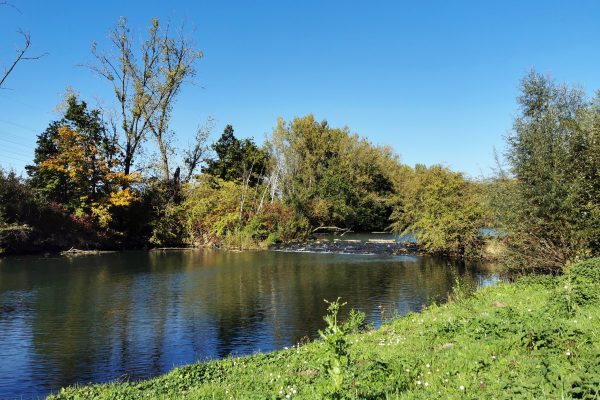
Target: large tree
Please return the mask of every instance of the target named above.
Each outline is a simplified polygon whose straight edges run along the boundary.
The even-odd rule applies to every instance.
[[[110,82],[119,106],[120,127],[123,133],[123,162],[125,174],[129,174],[141,146],[149,133],[154,138],[160,154],[160,168],[163,180],[168,181],[171,177],[170,158],[173,152],[169,123],[175,101],[182,88],[183,84],[195,75],[197,62],[202,56],[202,52],[196,50],[181,28],[174,35],[168,25],[162,27],[157,18],[152,20],[146,40],[140,44],[135,43],[129,30],[126,18],[121,18],[111,34],[112,51],[100,52],[95,43],[91,49],[98,62],[92,69]]]
[[[100,110],[95,109],[89,110],[85,101],[78,100],[76,96],[70,95],[66,101],[66,109],[62,119],[52,122],[49,126],[38,138],[35,153],[34,164],[26,167],[30,180],[30,185],[51,201],[64,205],[71,212],[95,213],[105,221],[109,220],[108,207],[128,204],[132,199],[132,194],[128,187],[135,175],[126,175],[120,172],[121,167],[120,160],[117,156],[118,148],[114,134],[109,133],[101,118]]]
[[[394,189],[393,176],[400,175],[403,168],[399,162],[397,157],[389,147],[377,147],[355,134],[351,134],[347,128],[332,128],[326,121],[317,122],[311,114],[301,118],[296,118],[288,124],[280,118],[270,140],[272,165],[269,181],[272,188],[272,197],[278,196],[309,220],[313,226],[333,225],[356,230],[383,230],[389,225],[388,218],[391,212],[389,201]]]
[[[502,186],[506,200],[502,202],[511,206],[504,208],[500,222],[509,234],[514,266],[558,270],[569,262],[600,253],[600,177],[598,173],[600,165],[600,111],[598,99],[589,100],[580,88],[557,84],[546,76],[532,71],[521,81],[521,93],[517,100],[521,111],[515,120],[513,130],[507,138],[507,157],[514,182]]]
[[[423,165],[417,165],[406,177],[401,189],[397,194],[397,202],[391,218],[393,222],[392,227],[394,231],[401,235],[412,235],[423,249],[432,253],[460,256],[468,255],[473,256],[479,255],[480,247],[483,243],[480,237],[482,229],[486,227],[486,219],[487,215],[483,200],[481,186],[464,178],[461,173],[452,171],[440,165],[435,165],[429,168]]]

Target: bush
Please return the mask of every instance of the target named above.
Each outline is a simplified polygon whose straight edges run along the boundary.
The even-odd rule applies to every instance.
[[[565,270],[567,274],[579,278],[583,278],[595,283],[600,283],[600,258],[593,258],[588,260],[577,263],[570,266],[567,266]]]
[[[247,192],[249,190],[259,193],[265,188],[248,188],[239,183],[227,181],[207,175],[202,175],[186,192],[185,209],[187,213],[187,224],[192,242],[201,245],[221,245],[240,248],[259,247],[281,241],[291,240],[307,229],[308,224],[305,219],[298,217],[294,211],[289,207],[276,200],[262,199]]]

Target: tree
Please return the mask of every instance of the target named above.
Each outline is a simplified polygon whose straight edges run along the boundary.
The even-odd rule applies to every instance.
[[[521,93],[518,99],[520,114],[515,120],[512,132],[507,138],[508,149],[506,156],[515,182],[505,194],[509,198],[503,202],[515,205],[509,210],[505,210],[501,218],[510,238],[511,259],[513,266],[559,271],[565,264],[600,253],[600,177],[597,170],[600,165],[600,112],[598,100],[589,101],[581,89],[557,84],[548,77],[532,71],[521,81]]]
[[[382,230],[389,225],[388,218],[391,212],[389,201],[394,190],[393,180],[395,175],[400,175],[402,168],[397,157],[389,147],[377,147],[355,134],[350,134],[348,128],[333,128],[325,121],[317,122],[311,114],[301,118],[296,118],[288,124],[280,118],[269,142],[272,163],[268,179],[272,197],[278,197],[290,205],[300,214],[308,218],[313,226],[335,225],[358,230]]]
[[[207,149],[206,142],[214,125],[214,121],[212,118],[208,118],[207,122],[202,126],[199,127],[196,133],[193,144],[184,153],[184,164],[187,170],[184,181],[188,182],[193,177],[196,170],[204,158]]]
[[[428,168],[422,165],[417,165],[398,193],[398,202],[391,217],[393,230],[401,235],[413,235],[421,247],[428,252],[441,254],[462,256],[467,255],[478,255],[482,243],[479,237],[482,229],[486,227],[486,214],[480,188],[475,184],[465,179],[462,174],[437,165]]]
[[[226,181],[240,181],[246,183],[250,186],[254,186],[259,183],[267,172],[268,166],[268,154],[265,150],[258,147],[253,140],[248,138],[240,140],[235,137],[232,125],[227,125],[220,137],[211,147],[217,157],[207,160],[207,166],[202,171],[206,173]]]
[[[70,212],[90,213],[95,214],[103,226],[110,220],[109,207],[128,205],[134,197],[128,186],[137,179],[135,175],[127,175],[120,171],[121,164],[117,154],[116,136],[109,134],[101,119],[99,110],[88,110],[86,103],[72,95],[67,98],[65,116],[59,121],[52,122],[45,132],[38,136],[38,145],[35,151],[35,164],[27,167],[31,180],[31,185],[46,196],[50,200],[66,206]]]
[[[147,40],[136,50],[128,28],[126,18],[121,18],[111,34],[112,47],[116,54],[98,51],[95,42],[91,50],[99,63],[91,68],[111,83],[119,106],[120,121],[124,139],[123,165],[125,174],[129,174],[135,157],[148,133],[154,137],[161,156],[161,168],[163,180],[168,182],[171,173],[169,159],[173,152],[169,123],[174,103],[184,83],[195,75],[197,61],[202,57],[202,53],[196,50],[185,36],[181,28],[176,36],[171,35],[168,25],[162,29],[158,19],[152,19]]]

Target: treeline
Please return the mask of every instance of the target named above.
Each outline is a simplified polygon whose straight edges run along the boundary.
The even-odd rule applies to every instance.
[[[390,231],[414,237],[424,252],[461,257],[499,256],[514,268],[528,267],[556,271],[572,261],[600,254],[600,97],[590,99],[578,88],[558,84],[534,71],[522,79],[519,109],[498,174],[489,179],[472,180],[441,165],[409,167],[403,164],[389,146],[377,146],[344,127],[334,127],[309,115],[288,121],[280,119],[262,145],[237,137],[231,124],[211,146],[206,143],[213,124],[210,120],[200,127],[188,148],[178,148],[177,134],[169,127],[177,96],[194,75],[202,55],[182,34],[172,35],[153,19],[145,41],[134,42],[124,19],[116,25],[109,48],[103,52],[94,44],[92,71],[102,77],[115,92],[117,114],[93,108],[71,92],[62,104],[63,115],[39,134],[34,159],[23,178],[8,170],[0,173],[0,247],[5,253],[61,250],[68,248],[131,248],[209,245],[242,248],[264,247],[274,243],[302,239],[324,226],[357,231]]]
[[[480,230],[485,224],[480,204],[476,198],[478,184],[468,181],[460,174],[439,166],[411,168],[403,164],[389,146],[376,146],[345,128],[333,128],[325,121],[317,122],[311,114],[288,122],[280,119],[263,145],[259,146],[251,139],[238,139],[231,124],[226,126],[221,136],[210,146],[205,145],[207,131],[201,133],[196,144],[204,156],[196,162],[201,168],[196,172],[181,174],[179,166],[169,175],[142,163],[128,171],[118,135],[102,120],[102,113],[71,94],[65,100],[63,118],[52,122],[38,137],[33,163],[27,167],[27,178],[18,177],[14,172],[3,172],[0,184],[2,248],[7,252],[59,250],[71,247],[86,248],[129,248],[158,246],[209,245],[242,248],[253,248],[305,238],[320,227],[334,227],[356,231],[395,231],[415,234],[426,251],[456,255],[475,254]]]

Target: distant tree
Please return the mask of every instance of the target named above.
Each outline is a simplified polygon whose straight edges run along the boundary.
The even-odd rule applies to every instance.
[[[195,172],[200,165],[203,160],[204,162],[205,155],[208,149],[206,145],[207,140],[214,125],[214,120],[209,117],[205,125],[198,127],[193,143],[190,148],[184,151],[184,164],[187,170],[184,179],[187,182],[193,177]]]
[[[173,153],[172,136],[169,126],[172,109],[177,96],[180,92],[184,83],[195,75],[197,61],[202,57],[202,53],[194,48],[181,29],[176,35],[171,35],[168,25],[163,28],[155,17],[151,22],[147,39],[136,49],[128,27],[126,18],[120,18],[111,36],[113,52],[100,52],[94,42],[91,50],[99,63],[91,68],[111,83],[119,105],[120,123],[123,134],[123,165],[125,174],[129,174],[135,157],[147,135],[152,133],[160,153],[162,177],[167,182],[171,177],[170,159]]]
[[[482,229],[486,227],[486,212],[480,187],[464,178],[461,173],[455,172],[438,165],[428,168],[422,165],[417,165],[412,173],[404,183],[402,190],[398,192],[398,201],[391,217],[393,230],[401,235],[411,234],[415,237],[419,245],[425,250],[432,253],[461,256],[468,255],[478,255],[482,243],[479,237]]]
[[[235,137],[232,125],[227,125],[220,137],[211,147],[215,154],[215,157],[206,161],[207,166],[202,170],[206,173],[214,176],[226,181],[241,181],[246,183],[251,186],[258,184],[267,172],[268,166],[268,154],[265,150],[258,147],[252,139],[247,139],[240,140]]]
[[[355,134],[350,134],[348,128],[333,128],[325,121],[317,122],[311,114],[287,123],[280,118],[269,142],[271,153],[271,167],[268,179],[271,189],[272,197],[278,197],[290,205],[301,215],[307,218],[314,227],[332,225],[360,230],[385,229],[389,224],[388,218],[391,212],[389,201],[394,190],[394,177],[401,174],[403,168],[399,162],[397,157],[389,147],[377,147]]]

